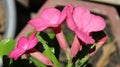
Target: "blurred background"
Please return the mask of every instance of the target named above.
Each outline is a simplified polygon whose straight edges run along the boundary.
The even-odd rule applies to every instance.
[[[2,40],[2,39],[10,37],[15,38],[18,34],[24,27],[31,18],[35,16],[38,11],[42,6],[43,5],[48,1],[46,0],[0,0],[0,40]],[[118,17],[116,18],[120,19],[120,0],[82,0],[83,1],[93,3],[105,5],[111,6],[117,11]],[[112,56],[108,59],[110,59],[109,61],[104,61],[109,63],[106,64],[107,67],[120,67],[120,54],[119,56],[120,52],[119,54],[118,50],[119,52],[119,48],[115,48],[115,50],[109,55]],[[94,60],[100,56],[102,50],[103,49],[99,50],[97,54],[91,58],[91,60],[89,62],[94,65],[91,66],[95,67],[94,64],[95,63],[99,60]],[[90,5],[88,4],[88,6],[92,6]],[[79,1],[80,1],[80,0],[76,0]],[[71,0],[67,0],[69,1]],[[112,62],[108,62],[110,61]],[[120,21],[119,22],[120,24]]]
[[[37,14],[37,12],[40,8],[46,1],[47,0],[0,0],[0,39],[2,39],[4,37],[14,37],[20,32],[23,27],[24,29],[24,27],[30,19],[32,15],[33,17],[36,12]],[[85,1],[97,3],[108,5],[112,6],[116,9],[120,16],[120,0],[82,0]]]

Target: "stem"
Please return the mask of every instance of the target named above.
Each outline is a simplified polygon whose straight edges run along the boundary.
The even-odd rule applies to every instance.
[[[69,52],[66,52],[66,56],[68,60],[68,62],[67,67],[72,67],[72,59],[70,55],[70,52],[69,47],[67,51]]]
[[[89,48],[93,49],[97,44],[95,43]]]
[[[51,66],[56,67],[60,67],[60,64],[55,56],[52,52],[52,50],[51,52],[49,46],[48,46],[46,41],[44,39],[43,40],[41,36],[39,36],[40,32],[38,32],[36,36],[37,36],[38,40],[41,42],[45,49],[43,53],[45,55],[49,58],[50,58],[50,60],[55,64]]]

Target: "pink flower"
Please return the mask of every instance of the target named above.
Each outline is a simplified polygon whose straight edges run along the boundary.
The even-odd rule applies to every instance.
[[[28,22],[34,27],[36,27],[34,28],[38,31],[42,31],[49,27],[57,27],[63,22],[66,17],[66,15],[64,11],[60,12],[58,9],[54,8],[48,8],[44,9],[40,15],[36,18],[34,18]]]
[[[94,40],[90,35],[91,32],[95,32],[100,31],[104,29],[106,24],[105,23],[104,19],[102,17],[91,14],[89,10],[87,8],[83,7],[75,7],[75,9],[72,5],[68,5],[65,7],[68,7],[67,14],[67,24],[70,29],[75,32],[75,33],[79,38],[81,40],[85,43],[88,44],[93,44],[95,41]]]
[[[61,29],[61,26],[60,26],[63,21],[65,20],[66,16],[66,9],[68,8],[64,8],[62,12],[61,13],[58,9],[54,8],[48,8],[44,9],[40,15],[36,18],[34,18],[28,22],[34,27],[36,27],[34,28],[38,31],[42,31],[46,29],[47,28],[51,27],[54,32],[55,32],[56,36],[57,39],[59,43],[61,48],[65,50],[66,50],[68,46],[64,37],[63,33]]]
[[[16,49],[11,52],[9,56],[10,58],[14,58],[15,60],[19,59],[17,58],[26,52],[26,51],[32,49],[34,46],[35,48],[35,46],[38,42],[38,40],[36,36],[35,37],[36,32],[34,32],[29,38],[25,37],[24,36],[19,39],[17,45]]]

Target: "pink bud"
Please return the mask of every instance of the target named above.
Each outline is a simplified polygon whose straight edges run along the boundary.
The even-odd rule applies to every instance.
[[[53,65],[49,58],[44,55],[41,53],[37,51],[33,53],[30,53],[31,57],[32,56],[41,62],[46,65],[48,65],[52,66]]]
[[[101,38],[97,44],[102,45],[105,43],[108,37],[109,36],[104,36],[106,37]]]
[[[88,54],[91,56],[103,45],[106,41],[108,37],[109,36],[104,36],[106,37],[101,38],[96,45],[95,50],[94,50]]]

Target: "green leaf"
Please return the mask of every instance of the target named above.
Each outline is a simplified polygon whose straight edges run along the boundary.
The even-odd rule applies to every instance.
[[[46,66],[33,57],[30,57],[30,59],[33,63],[34,61],[34,64],[38,67],[48,67]]]
[[[54,63],[56,67],[60,67],[60,64],[53,53],[48,49],[47,49],[42,53],[45,55],[50,58],[53,63]]]
[[[48,46],[46,41],[42,39],[42,37],[38,35],[41,33],[38,32],[36,36],[37,36],[38,40],[43,44],[43,46],[45,49],[43,53],[45,55],[50,58],[50,60],[54,63],[56,67],[60,67],[60,64],[55,56],[52,52],[50,47]]]
[[[90,56],[86,55],[88,56],[86,56],[80,60],[80,67],[82,67],[86,66],[86,62],[89,60]]]
[[[49,35],[50,39],[52,39],[56,36],[55,35],[54,33],[48,33],[48,37]]]
[[[12,50],[15,48],[15,42],[12,38],[8,38],[3,40],[0,42],[0,57],[4,56],[5,55],[9,55],[9,54],[11,51]]]
[[[76,63],[71,67],[86,67],[86,64],[90,57],[91,56],[87,55],[81,59],[76,59],[78,60],[74,62]]]

